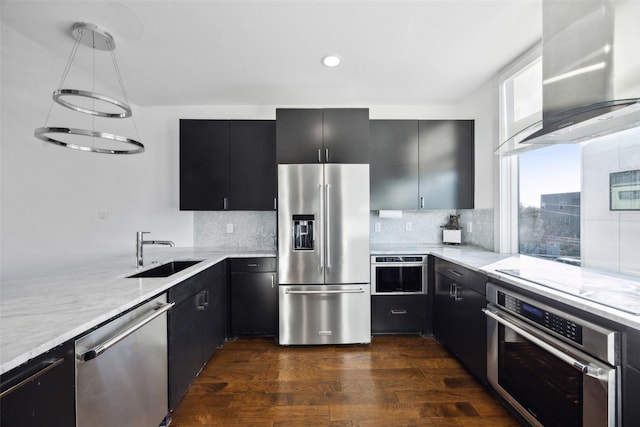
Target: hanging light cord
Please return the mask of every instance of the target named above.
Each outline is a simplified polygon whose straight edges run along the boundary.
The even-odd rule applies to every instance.
[[[80,42],[81,37],[76,38],[64,70],[60,81],[57,88],[59,90],[61,89],[67,77],[71,67],[72,62],[75,58]],[[45,120],[44,127],[46,127],[52,111],[54,105],[54,101],[52,100],[48,113]],[[81,33],[81,34],[85,34],[84,33],[83,29]]]
[[[110,49],[109,51],[116,74],[121,90],[123,94],[124,100],[127,105],[130,105],[130,103],[124,84],[118,63],[116,59],[115,53],[115,49]],[[133,128],[136,135],[136,139],[139,139],[138,129],[136,123],[134,115],[131,116]],[[112,42],[108,41],[106,42],[109,44]]]

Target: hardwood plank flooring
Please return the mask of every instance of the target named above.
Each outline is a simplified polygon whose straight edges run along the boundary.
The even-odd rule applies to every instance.
[[[172,415],[172,427],[210,426],[271,427],[306,426],[355,427],[392,426],[417,426],[496,427],[521,426],[517,420],[432,338],[412,336],[375,336],[370,345],[320,346],[278,346],[273,339],[243,339],[226,343],[222,349],[217,351],[191,387]]]

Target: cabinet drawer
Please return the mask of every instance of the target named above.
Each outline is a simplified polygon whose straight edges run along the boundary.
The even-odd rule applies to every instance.
[[[372,296],[372,333],[423,333],[427,310],[427,295],[398,295],[382,296]]]
[[[435,272],[447,278],[462,284],[470,288],[483,295],[486,295],[486,283],[488,279],[485,275],[471,270],[454,263],[440,259],[436,257],[435,268]]]
[[[232,273],[261,272],[276,272],[276,257],[259,257],[257,258],[241,258],[231,259],[231,263],[230,268]]]

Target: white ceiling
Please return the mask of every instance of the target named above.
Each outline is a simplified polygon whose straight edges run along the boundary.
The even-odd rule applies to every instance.
[[[420,1],[310,0],[240,0],[226,1],[212,0],[64,1],[2,0],[1,18],[3,22],[66,60],[73,45],[70,29],[74,22],[81,21],[96,24],[112,34],[116,43],[116,55],[130,101],[141,106],[178,105],[320,105],[431,104],[455,103],[468,95],[541,37],[541,0],[424,0]],[[320,64],[320,58],[329,53],[340,55],[344,61],[340,67],[331,70]],[[51,70],[57,77],[63,75],[61,70]]]

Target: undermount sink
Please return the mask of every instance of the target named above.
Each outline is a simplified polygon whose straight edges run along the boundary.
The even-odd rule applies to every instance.
[[[168,277],[183,270],[203,261],[201,260],[178,260],[165,263],[158,266],[126,277],[131,278],[157,278]]]

